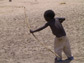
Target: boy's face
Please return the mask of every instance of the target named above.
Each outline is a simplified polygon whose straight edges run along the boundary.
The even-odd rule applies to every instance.
[[[52,20],[48,17],[44,17],[46,21],[49,21]]]

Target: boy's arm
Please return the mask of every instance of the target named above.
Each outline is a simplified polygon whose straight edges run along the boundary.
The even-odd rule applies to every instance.
[[[31,33],[37,32],[42,30],[48,26],[48,23],[45,24],[45,25],[35,30],[30,30],[30,34]]]
[[[66,18],[64,18],[58,18],[61,24],[65,19]]]

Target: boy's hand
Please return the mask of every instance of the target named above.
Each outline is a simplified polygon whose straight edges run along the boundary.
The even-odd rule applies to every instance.
[[[30,30],[30,33],[34,33],[34,31],[32,30]]]

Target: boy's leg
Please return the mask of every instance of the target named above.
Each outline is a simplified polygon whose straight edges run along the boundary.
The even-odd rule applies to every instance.
[[[64,53],[66,54],[67,58],[72,58],[73,59],[71,52],[70,44],[68,39],[69,38],[65,37],[66,40],[65,45],[63,49]]]
[[[57,54],[61,57],[56,57],[56,60],[62,60],[62,52],[63,48],[62,43],[59,39],[55,38],[54,45],[54,50],[56,53]]]

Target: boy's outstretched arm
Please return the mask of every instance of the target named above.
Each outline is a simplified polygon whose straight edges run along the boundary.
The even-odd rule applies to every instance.
[[[45,24],[45,25],[35,30],[31,30],[30,28],[30,33],[32,33],[37,32],[42,30],[48,26],[48,23]]]
[[[64,18],[58,18],[61,24],[65,19],[66,18]]]

